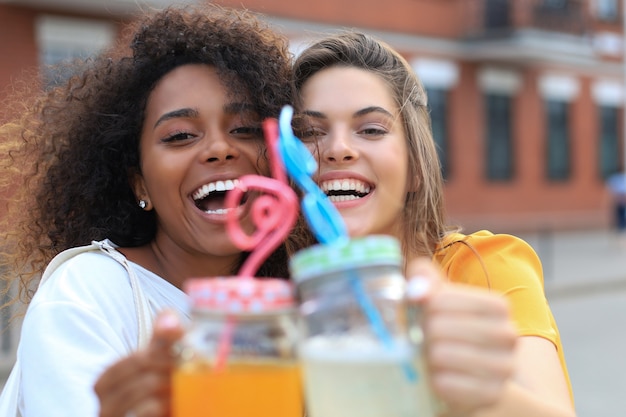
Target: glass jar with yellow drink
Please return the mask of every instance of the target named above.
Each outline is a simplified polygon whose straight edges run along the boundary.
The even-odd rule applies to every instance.
[[[227,278],[200,278],[188,280],[185,285],[185,292],[190,296],[192,305],[192,323],[180,344],[179,363],[173,375],[172,417],[248,417],[252,416],[299,417],[303,416],[303,397],[300,372],[296,356],[297,331],[291,284],[286,280],[231,277]]]
[[[432,417],[436,414],[422,357],[422,334],[417,315],[418,311],[405,301],[406,283],[401,271],[402,257],[398,240],[388,236],[370,236],[334,244],[317,245],[299,252],[292,257],[290,264],[292,275],[296,283],[300,301],[299,310],[304,325],[299,346],[299,354],[302,365],[308,417]]]

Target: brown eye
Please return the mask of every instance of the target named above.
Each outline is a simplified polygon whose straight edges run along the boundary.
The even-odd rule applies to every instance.
[[[322,129],[309,127],[311,128],[309,128],[305,129],[300,132],[296,132],[296,136],[300,138],[303,141],[310,141],[315,140],[315,139],[325,135],[326,134]]]
[[[194,135],[188,132],[180,131],[182,132],[176,132],[169,135],[162,140],[164,142],[174,142],[181,141],[193,138],[195,136]]]
[[[263,137],[263,132],[261,128],[257,126],[242,126],[244,127],[239,127],[231,130],[230,133],[232,135],[242,139],[257,139]]]

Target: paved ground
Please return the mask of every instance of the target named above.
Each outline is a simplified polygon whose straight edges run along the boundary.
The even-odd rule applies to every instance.
[[[578,417],[622,417],[626,415],[626,289],[622,287],[616,290],[591,292],[587,294],[579,293],[569,296],[556,296],[551,299],[551,306],[560,330],[573,389]]]
[[[626,417],[626,237],[605,231],[578,231],[549,234],[534,234],[522,235],[538,252],[543,261],[545,273],[546,292],[561,334],[575,397],[578,417]]]
[[[539,255],[543,263],[546,291],[549,296],[562,296],[566,294],[585,293],[611,290],[617,288],[626,288],[626,235],[619,235],[611,231],[603,230],[586,230],[582,231],[550,232],[530,234],[517,234],[532,245]]]

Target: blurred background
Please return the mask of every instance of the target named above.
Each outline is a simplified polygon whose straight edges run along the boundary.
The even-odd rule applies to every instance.
[[[623,174],[626,149],[624,106],[626,34],[624,30],[625,6],[623,0],[373,0],[223,0],[214,3],[254,10],[289,37],[294,54],[315,37],[344,28],[359,28],[387,42],[403,54],[421,78],[428,92],[433,128],[444,170],[448,216],[468,233],[481,229],[521,235],[536,249],[543,261],[547,293],[562,334],[580,417],[626,416],[626,243],[626,233],[619,230],[618,203],[626,201],[626,180]],[[36,83],[47,89],[69,74],[57,74],[46,66],[67,59],[92,55],[114,42],[128,22],[144,10],[170,5],[167,0],[0,0],[0,112],[7,117],[13,109],[2,108],[2,101],[19,82]],[[17,328],[0,333],[0,384],[14,361]],[[1,318],[5,323],[11,312],[5,309]]]

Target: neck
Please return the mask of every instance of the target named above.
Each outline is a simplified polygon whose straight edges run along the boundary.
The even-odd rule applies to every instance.
[[[235,274],[241,255],[240,251],[225,255],[208,255],[203,253],[189,251],[169,241],[162,242],[158,238],[143,246],[131,248],[121,248],[121,252],[130,260],[154,273],[178,288],[182,288],[182,284],[187,278],[196,277],[229,276]]]

